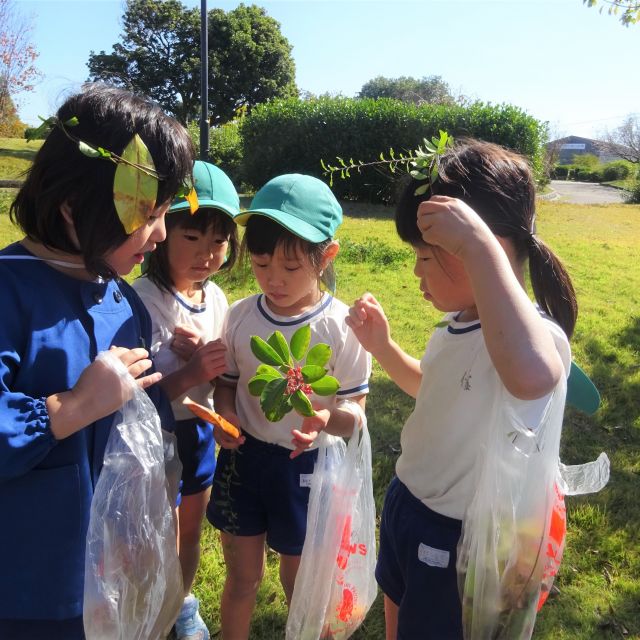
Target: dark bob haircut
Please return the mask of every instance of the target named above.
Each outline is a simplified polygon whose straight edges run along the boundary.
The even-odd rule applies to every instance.
[[[110,277],[116,276],[104,261],[104,256],[124,242],[127,236],[117,214],[113,199],[113,186],[116,164],[108,160],[88,157],[79,151],[77,143],[69,138],[59,126],[54,126],[35,157],[24,183],[10,209],[11,218],[30,239],[53,249],[82,256],[88,270],[95,275]],[[150,151],[157,171],[162,177],[159,183],[156,206],[172,199],[186,177],[191,175],[194,158],[194,148],[188,133],[177,121],[165,114],[157,104],[125,90],[102,84],[87,84],[76,94],[67,99],[56,114],[59,121],[64,123],[75,116],[79,123],[68,130],[73,137],[120,155],[137,132]],[[70,208],[79,247],[74,245],[63,222],[60,209],[65,202]]]
[[[236,262],[239,246],[236,224],[229,215],[222,211],[211,207],[201,207],[192,216],[189,210],[170,211],[165,218],[168,237],[171,231],[177,227],[187,230],[195,230],[205,234],[210,227],[215,232],[227,237],[229,243],[227,259],[219,270],[230,269]],[[156,250],[149,255],[145,275],[160,289],[170,293],[175,284],[172,279],[168,256],[168,243],[170,242],[169,237],[165,241],[158,244]]]
[[[297,257],[300,253],[307,256],[320,281],[328,291],[334,293],[336,286],[336,277],[332,261],[322,271],[322,261],[325,250],[332,241],[331,239],[318,243],[312,243],[290,232],[283,226],[263,215],[255,214],[248,219],[243,240],[243,254],[267,255],[272,256],[278,246],[281,246],[285,256]]]

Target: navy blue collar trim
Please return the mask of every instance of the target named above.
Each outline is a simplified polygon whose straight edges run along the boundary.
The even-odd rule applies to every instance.
[[[181,298],[177,292],[173,292],[174,297],[180,305],[187,309],[192,313],[202,313],[206,311],[206,303],[200,307],[194,307],[190,305],[185,301]]]
[[[452,334],[457,335],[468,333],[476,330],[481,328],[481,323],[477,321],[477,323],[470,325],[466,327],[459,328],[455,328],[450,325],[447,326],[447,331]],[[452,320],[457,321],[461,314],[462,313],[458,313]]]
[[[263,305],[264,294],[260,294],[257,299],[257,307],[263,317],[273,324],[279,326],[292,326],[305,323],[322,312],[333,300],[333,296],[326,294],[325,299],[322,303],[309,313],[290,321],[283,321],[277,320],[270,315],[266,308],[266,305]]]
[[[363,384],[358,386],[350,389],[341,389],[336,392],[336,395],[343,395],[355,393],[359,391],[368,391],[369,386],[367,382]]]

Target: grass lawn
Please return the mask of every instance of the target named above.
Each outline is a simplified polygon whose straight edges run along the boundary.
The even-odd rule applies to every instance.
[[[540,234],[565,262],[577,288],[580,312],[572,346],[575,360],[589,373],[602,394],[601,410],[592,418],[567,410],[561,452],[564,463],[573,464],[593,460],[603,450],[610,456],[612,467],[610,484],[598,495],[567,498],[568,524],[567,548],[556,585],[560,591],[543,607],[533,636],[538,640],[584,640],[640,637],[640,265],[640,205],[588,206],[540,202],[538,228]],[[427,337],[440,316],[422,299],[412,272],[411,251],[396,238],[390,211],[383,207],[345,204],[346,218],[337,235],[343,248],[337,260],[339,298],[349,302],[368,289],[380,299],[390,320],[394,338],[414,356],[421,357]],[[367,405],[373,450],[374,491],[379,510],[399,452],[399,432],[412,407],[412,400],[401,393],[376,364]],[[214,635],[219,628],[219,602],[225,571],[218,535],[205,522],[202,559],[194,590],[202,602],[202,612]],[[279,640],[285,637],[286,607],[278,579],[276,555],[269,553],[267,570],[259,595],[250,638],[258,640]],[[353,636],[359,640],[382,640],[384,636],[382,597],[378,598],[362,628]],[[244,280],[236,273],[219,282],[231,301],[256,291],[252,280]],[[6,216],[10,194],[0,189],[0,247],[20,237]],[[6,151],[0,139],[0,160]]]

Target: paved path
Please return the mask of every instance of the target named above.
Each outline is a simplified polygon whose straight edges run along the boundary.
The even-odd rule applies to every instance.
[[[550,185],[557,196],[556,198],[553,194],[547,199],[578,204],[594,204],[617,203],[624,203],[626,193],[622,190],[594,183],[552,180]]]

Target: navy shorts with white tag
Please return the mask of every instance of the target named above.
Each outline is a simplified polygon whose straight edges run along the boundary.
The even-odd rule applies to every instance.
[[[462,522],[434,512],[416,498],[398,478],[394,478],[387,491],[381,518],[379,552],[376,570],[376,579],[382,590],[398,607],[398,640],[463,640],[461,621],[462,617],[456,570],[456,549],[461,533]]]
[[[317,449],[305,452],[293,459],[289,457],[292,450],[254,438],[245,432],[245,443],[236,450],[220,449],[214,477],[211,497],[207,510],[207,518],[214,527],[231,534],[241,536],[252,536],[266,533],[267,544],[276,552],[287,555],[301,555],[306,533],[306,523],[311,477],[317,457]]]
[[[213,437],[213,426],[198,418],[176,421],[175,433],[177,440],[178,455],[183,466],[180,489],[180,494],[184,496],[193,495],[204,491],[212,485],[216,463],[215,450],[215,441]]]

